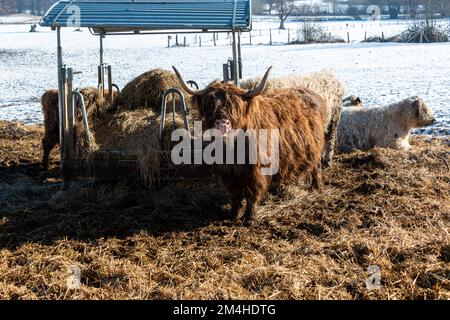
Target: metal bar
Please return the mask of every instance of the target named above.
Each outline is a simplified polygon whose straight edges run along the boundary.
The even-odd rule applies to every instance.
[[[241,35],[239,31],[238,33],[238,60],[239,70],[238,68],[239,79],[242,79],[242,63],[241,46]]]
[[[63,114],[63,126],[64,134],[63,145],[63,149],[64,159],[66,163],[64,164],[66,165],[69,163],[68,158],[69,143],[68,124],[68,83],[67,70],[65,66],[64,65],[63,92],[63,102],[64,100],[62,116]],[[63,171],[65,171],[65,168],[63,168]]]
[[[99,81],[100,81],[99,86],[101,89],[101,93],[103,97],[104,95],[104,87],[105,89],[104,80],[104,73],[103,54],[104,50],[103,49],[103,33],[101,30],[100,35],[100,44],[99,57],[100,61],[99,74]]]
[[[71,159],[74,154],[74,107],[73,84],[73,69],[68,67],[67,72],[67,95],[68,103],[67,107],[68,113],[67,112],[68,124],[67,122],[68,128],[68,138],[67,136],[68,143],[67,147],[68,155]]]
[[[190,138],[190,131],[187,116],[188,111],[186,106],[185,99],[183,93],[179,90],[175,88],[167,89],[164,94],[162,99],[161,112],[161,117],[160,130],[159,135],[161,148],[163,145],[163,137],[165,125],[165,119],[167,107],[167,99],[171,94],[178,95],[180,99],[181,109],[183,114],[184,126],[188,133]],[[175,120],[175,107],[175,102],[173,102],[173,119]],[[174,126],[175,122],[174,120]]]
[[[238,55],[237,50],[238,52],[237,45],[236,37],[236,33],[233,29],[232,36],[233,40],[232,44],[233,60],[233,80],[235,85],[238,86],[239,86],[239,70]]]
[[[232,27],[234,30],[236,23],[236,14],[237,4],[237,0],[234,0],[233,14],[232,21]]]
[[[62,61],[62,57],[61,36],[60,27],[57,27],[57,54],[58,88],[58,110],[59,130],[59,134],[60,156],[60,166],[62,170],[64,160],[63,149],[63,120],[62,122],[63,116],[63,78]]]
[[[173,31],[169,30],[165,31],[159,31],[155,32],[149,31],[140,31],[142,30],[131,31],[125,32],[127,31],[119,31],[115,32],[113,31],[107,32],[109,31],[105,30],[105,35],[111,36],[116,35],[156,35],[179,34],[189,34],[216,33],[229,33],[231,29],[210,29],[206,30],[194,29],[191,31]],[[246,29],[236,28],[236,30],[238,30],[242,32],[246,32],[251,31]],[[95,35],[99,35],[98,34],[94,32]]]
[[[112,74],[112,67],[109,65],[108,67],[107,65],[108,82],[108,101],[111,102],[113,101],[113,91]]]
[[[89,149],[91,145],[89,126],[87,115],[87,112],[83,95],[79,92],[79,89],[76,89],[75,94],[77,97],[77,105],[80,104],[81,104],[81,108],[83,121],[83,124],[85,128],[86,135],[86,139]]]

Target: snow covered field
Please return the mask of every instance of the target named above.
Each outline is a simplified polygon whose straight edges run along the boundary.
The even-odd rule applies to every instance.
[[[244,78],[262,75],[268,66],[273,65],[273,76],[281,76],[293,73],[304,73],[327,68],[332,69],[344,82],[348,94],[359,95],[367,106],[395,102],[411,95],[421,96],[429,103],[439,121],[432,129],[434,133],[450,134],[450,43],[428,44],[366,43],[312,45],[284,45],[288,33],[275,30],[278,22],[255,17],[252,35],[253,46],[248,45],[249,41],[248,35],[244,35],[242,40],[243,46]],[[46,89],[56,86],[56,33],[46,28],[38,28],[39,33],[28,33],[29,25],[0,25],[0,119],[19,120],[28,123],[43,122],[38,99]],[[232,54],[226,34],[219,35],[217,46],[213,47],[212,34],[203,34],[201,48],[194,44],[195,35],[187,35],[188,47],[167,47],[167,36],[113,36],[105,38],[105,61],[113,66],[114,81],[121,87],[138,74],[155,67],[170,68],[172,64],[178,66],[186,78],[195,80],[202,86],[214,79],[222,77],[222,66]],[[76,76],[76,83],[79,87],[96,85],[98,57],[98,39],[85,30],[79,33],[66,28],[63,33],[64,64],[84,73]],[[355,35],[354,40],[364,36],[365,31],[381,34],[380,29],[388,36],[405,29],[404,22],[365,22],[323,22],[323,26],[328,27],[329,32],[341,32],[345,34],[348,30]],[[291,39],[295,39],[295,31],[302,24],[293,19],[285,26],[291,28]],[[269,46],[268,30],[273,27],[273,46]],[[178,41],[183,44],[183,35]]]

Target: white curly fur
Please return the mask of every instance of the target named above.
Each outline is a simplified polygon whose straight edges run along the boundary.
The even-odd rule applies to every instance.
[[[435,120],[431,110],[423,100],[414,96],[397,103],[386,106],[359,108],[361,107],[352,107],[346,108],[342,111],[340,121],[338,127],[338,150],[341,152],[350,152],[354,150],[366,150],[376,147],[389,148],[406,151],[411,147],[409,143],[410,129],[413,128],[423,127],[432,124]]]

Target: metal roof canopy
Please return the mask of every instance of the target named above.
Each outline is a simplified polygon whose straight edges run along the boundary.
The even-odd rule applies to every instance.
[[[73,1],[63,0],[58,2],[50,8],[40,21],[40,25],[44,27],[86,27],[92,29],[97,34],[152,33],[210,32],[251,31],[251,0],[186,0],[144,1],[137,2],[125,1]]]

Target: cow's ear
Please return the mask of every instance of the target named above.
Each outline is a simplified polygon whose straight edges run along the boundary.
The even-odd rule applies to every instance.
[[[423,110],[423,105],[421,100],[420,99],[416,99],[413,103],[413,109],[415,113],[416,117],[419,117]]]

